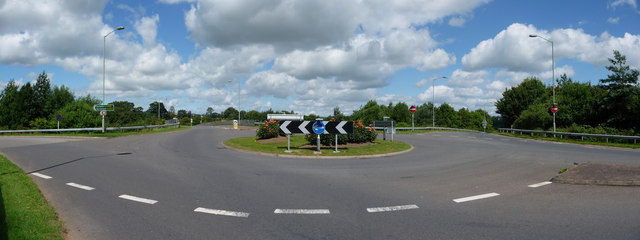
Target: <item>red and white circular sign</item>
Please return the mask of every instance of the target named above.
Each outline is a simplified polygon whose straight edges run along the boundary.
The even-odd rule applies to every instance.
[[[552,105],[551,112],[555,113],[559,110],[558,109],[557,105]]]
[[[416,110],[416,108],[413,104],[409,109],[411,113],[414,113]]]

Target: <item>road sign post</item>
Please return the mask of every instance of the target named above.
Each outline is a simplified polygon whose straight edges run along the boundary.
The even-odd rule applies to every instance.
[[[416,112],[416,108],[415,105],[411,105],[413,106],[410,106],[409,111],[411,112],[412,120],[412,127],[411,131],[414,132],[414,113]]]
[[[59,131],[60,127],[61,115],[59,114],[56,115],[57,124],[57,128]]]
[[[313,125],[313,130],[317,135],[317,151],[319,152],[321,151],[320,146],[320,135],[324,133],[325,129],[325,125],[321,120],[323,119],[317,119],[317,120]]]
[[[238,129],[238,120],[233,120],[233,125],[234,129]]]

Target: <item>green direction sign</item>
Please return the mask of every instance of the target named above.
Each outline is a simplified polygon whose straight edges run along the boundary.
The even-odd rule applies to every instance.
[[[93,108],[95,111],[114,111],[114,105],[110,104],[108,105],[94,105]]]

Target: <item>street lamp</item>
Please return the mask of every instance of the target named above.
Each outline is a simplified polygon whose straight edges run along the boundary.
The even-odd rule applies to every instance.
[[[433,98],[432,103],[433,107],[432,112],[432,126],[435,127],[435,81],[439,79],[445,79],[448,77],[444,76],[442,77],[440,77],[431,79],[432,83],[432,91],[433,89],[432,100]]]
[[[555,99],[555,72],[555,68],[554,49],[554,43],[553,41],[535,34],[532,34],[528,36],[531,38],[535,38],[537,37],[551,43],[552,57],[552,79],[551,84],[552,82],[553,100],[553,106],[557,106]],[[553,112],[553,131],[555,134],[556,130],[556,114],[557,113]]]
[[[157,102],[158,112],[158,119],[160,119],[160,103],[161,103],[163,102],[159,100],[155,101]]]
[[[106,104],[105,99],[105,86],[106,66],[106,37],[110,35],[112,33],[118,30],[122,30],[126,29],[122,26],[120,26],[115,29],[105,35],[104,34],[103,43],[103,91],[102,105]],[[105,130],[105,117],[103,114],[102,119],[102,131],[104,134]]]
[[[238,109],[237,109],[238,111],[238,124],[239,126],[240,116],[240,83],[238,80],[238,95],[237,93],[238,107],[237,105]],[[228,80],[228,84],[229,83],[233,82],[233,80]]]

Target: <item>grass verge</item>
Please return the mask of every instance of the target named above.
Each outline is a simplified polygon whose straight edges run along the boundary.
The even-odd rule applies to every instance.
[[[256,137],[245,137],[230,139],[224,142],[225,145],[235,148],[249,151],[282,155],[301,156],[360,156],[384,154],[405,151],[412,147],[408,144],[397,141],[393,142],[377,139],[373,145],[346,147],[337,146],[339,153],[334,153],[335,147],[325,146],[321,147],[321,154],[313,153],[318,149],[314,148],[299,148],[299,147],[310,144],[305,140],[303,135],[293,135],[291,138],[291,153],[286,153],[287,147],[287,141],[282,142],[262,143],[256,141]]]
[[[62,222],[59,220],[55,211],[45,199],[34,182],[19,168],[12,163],[5,157],[0,154],[0,239],[63,239],[62,235],[66,230]]]
[[[636,149],[640,148],[640,144],[627,143],[603,142],[583,140],[578,139],[562,138],[547,137],[535,135],[533,136],[526,134],[521,134],[523,135],[518,134],[506,133],[496,132],[495,134],[506,136],[521,138],[528,139],[560,142],[577,144],[588,145],[592,145],[603,146],[614,147],[627,148]]]
[[[66,136],[89,137],[114,137],[127,136],[148,134],[161,133],[180,131],[192,128],[188,126],[182,126],[179,128],[173,127],[153,128],[149,129],[133,130],[129,130],[121,132],[119,131],[108,131],[104,133],[98,132],[81,132],[77,133],[73,132],[49,133],[22,133],[0,134],[0,136]]]

